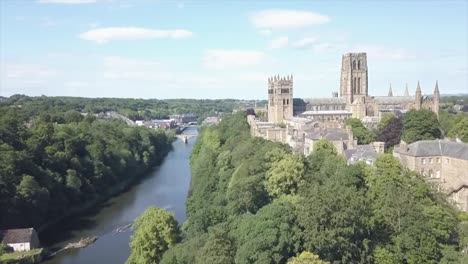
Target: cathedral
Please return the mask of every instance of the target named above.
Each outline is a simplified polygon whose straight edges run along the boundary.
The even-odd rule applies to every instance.
[[[370,96],[368,88],[368,72],[367,57],[366,53],[349,53],[342,56],[341,77],[339,94],[334,92],[331,98],[315,98],[293,99],[293,77],[289,76],[285,77],[275,76],[268,79],[268,122],[277,124],[296,116],[323,122],[326,121],[336,121],[340,123],[345,120],[352,117],[364,120],[379,120],[382,114],[386,112],[403,113],[411,109],[428,109],[438,114],[439,110],[440,95],[437,82],[436,82],[433,96],[423,96],[419,82],[414,96],[410,96],[407,86],[403,96],[394,96],[390,85],[388,96]]]

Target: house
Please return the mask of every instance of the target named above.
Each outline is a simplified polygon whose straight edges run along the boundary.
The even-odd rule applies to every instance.
[[[12,248],[15,251],[28,251],[35,248],[39,248],[40,244],[36,231],[32,228],[26,228],[22,229],[14,229],[0,230],[0,239],[1,243],[5,244]]]
[[[444,191],[460,210],[468,212],[468,144],[464,143],[445,140],[425,140],[407,144],[403,142],[394,148],[393,155],[400,160],[401,164],[413,171],[420,173],[427,181],[432,183]]]

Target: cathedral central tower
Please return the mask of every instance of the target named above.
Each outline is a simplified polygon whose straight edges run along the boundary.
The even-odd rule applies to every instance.
[[[368,96],[368,78],[367,57],[366,53],[349,53],[342,56],[341,80],[340,87],[340,96],[346,97],[347,104],[352,104],[356,97],[364,97]]]

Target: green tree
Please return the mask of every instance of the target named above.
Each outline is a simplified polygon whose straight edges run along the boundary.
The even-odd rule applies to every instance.
[[[273,163],[270,169],[266,175],[267,179],[266,184],[266,188],[270,196],[275,197],[285,194],[295,194],[300,184],[302,184],[304,172],[304,163],[302,157],[294,154],[290,154],[284,157],[277,163]]]
[[[197,254],[195,264],[203,264],[207,263],[214,264],[234,264],[235,252],[235,243],[224,228],[215,228],[210,231],[208,239],[204,246],[199,250]]]
[[[351,126],[353,134],[353,135],[357,140],[358,144],[368,144],[375,140],[375,135],[365,127],[359,119],[355,118],[351,118],[347,120],[346,121],[346,125],[347,125]]]
[[[423,140],[429,140],[439,138],[441,137],[441,132],[439,128],[440,126],[437,117],[435,113],[429,110],[422,109],[420,110],[411,110],[404,115],[403,122],[403,130],[401,138],[407,143],[410,144],[416,141]]]
[[[378,129],[380,130],[387,126],[391,119],[398,118],[392,113],[386,113],[384,114],[383,114],[380,121],[377,126]]]
[[[319,256],[307,251],[303,251],[299,256],[291,258],[292,259],[288,260],[287,264],[329,264],[329,262],[324,261],[320,260]]]
[[[463,119],[460,120],[456,123],[453,126],[449,131],[448,134],[448,136],[454,138],[458,138],[462,140],[463,142],[468,143],[468,116],[464,116]]]
[[[173,246],[177,242],[179,235],[178,224],[174,217],[174,215],[162,209],[154,207],[150,207],[140,216],[136,220],[132,227],[135,231],[130,243],[131,253],[126,263],[129,264],[155,264],[160,263],[162,256],[167,249]]]

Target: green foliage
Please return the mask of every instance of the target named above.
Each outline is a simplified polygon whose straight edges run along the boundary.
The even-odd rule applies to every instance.
[[[372,167],[362,163],[348,165],[345,159],[337,153],[332,143],[324,140],[316,143],[312,154],[308,158],[292,153],[289,147],[258,138],[250,138],[245,116],[240,113],[225,117],[219,125],[203,129],[194,147],[191,158],[192,181],[187,206],[188,219],[184,224],[181,242],[166,251],[161,262],[166,264],[233,263],[371,263],[389,264],[398,263],[452,263],[463,263],[461,249],[466,248],[468,241],[468,225],[456,217],[454,211],[433,192],[431,187],[415,173],[405,170],[391,154],[380,155]],[[391,118],[381,130],[387,129],[396,118]]]
[[[266,175],[267,179],[266,184],[266,188],[270,196],[277,197],[286,194],[295,194],[298,188],[302,183],[304,171],[304,163],[302,157],[298,155],[289,154],[285,156],[280,160],[278,162],[272,163],[271,168],[267,171]]]
[[[24,108],[0,107],[0,216],[0,228],[8,228],[28,226],[38,227],[48,221],[62,216],[72,209],[106,196],[113,185],[123,182],[129,182],[162,160],[165,155],[171,148],[171,138],[167,137],[163,131],[152,130],[141,127],[130,127],[120,121],[107,121],[84,118],[77,111],[69,110],[62,113],[47,109],[44,104],[49,100],[36,104],[43,99],[31,101],[29,106]],[[30,108],[42,109],[43,113],[34,113],[31,119],[23,114]],[[70,106],[61,104],[60,109],[69,109]]]
[[[179,235],[178,224],[174,217],[174,215],[162,209],[154,207],[150,207],[140,216],[136,219],[132,227],[136,233],[132,236],[130,245],[131,253],[126,263],[129,264],[141,264],[160,263],[162,256],[166,250],[174,245],[178,239]]]
[[[0,243],[0,256],[7,253],[11,252],[11,248],[7,245],[3,243]]]
[[[375,137],[374,133],[366,128],[359,119],[355,118],[351,118],[347,120],[346,121],[346,125],[347,125],[351,126],[353,134],[353,135],[357,140],[358,144],[368,144],[374,141]]]
[[[441,136],[440,126],[437,117],[435,113],[429,110],[422,109],[420,110],[411,110],[404,115],[403,122],[403,130],[401,138],[407,143],[410,144],[416,141],[423,140],[429,140],[438,138],[442,137]]]
[[[316,255],[307,251],[303,251],[299,256],[291,258],[287,263],[288,264],[329,264],[329,262],[324,261],[320,260],[319,256]]]
[[[468,143],[468,116],[466,115],[462,117],[464,118],[459,118],[453,122],[456,122],[448,132],[448,136],[454,138],[460,138],[463,142]],[[462,115],[457,115],[460,116]]]
[[[384,114],[383,114],[379,123],[377,126],[378,129],[380,130],[387,126],[391,119],[398,118],[392,113],[386,113]]]

